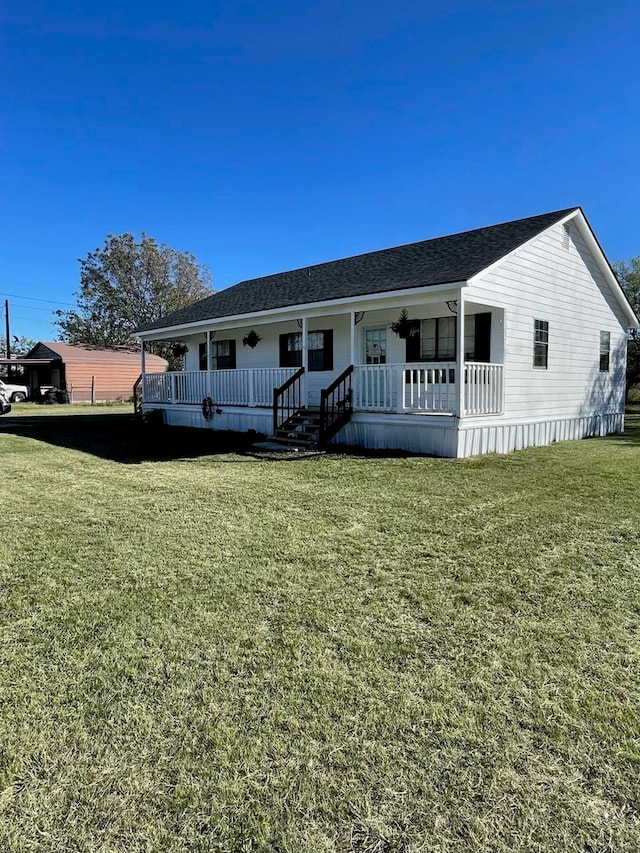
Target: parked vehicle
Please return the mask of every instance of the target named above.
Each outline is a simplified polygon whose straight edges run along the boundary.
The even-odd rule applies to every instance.
[[[29,390],[27,386],[18,384],[6,383],[2,380],[0,380],[0,391],[6,395],[8,401],[14,403],[23,402],[29,398]]]
[[[8,414],[11,411],[12,407],[8,397],[5,391],[0,388],[0,415]]]

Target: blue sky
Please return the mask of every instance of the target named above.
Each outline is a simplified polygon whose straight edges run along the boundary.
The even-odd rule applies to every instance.
[[[477,2],[473,0],[374,2],[351,0],[244,2],[73,2],[28,0],[4,9],[2,65],[2,253],[0,261],[0,299],[11,298],[12,334],[51,339],[50,308],[72,306],[79,283],[78,259],[102,244],[107,234],[144,231],[179,250],[188,249],[211,268],[217,289],[255,276],[579,204],[584,209],[611,262],[640,254],[640,78],[637,70],[640,12],[636,2]]]

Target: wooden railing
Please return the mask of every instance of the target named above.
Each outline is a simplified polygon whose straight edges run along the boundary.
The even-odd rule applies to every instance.
[[[280,386],[273,388],[273,430],[274,436],[280,426],[286,422],[297,410],[301,408],[302,394],[302,378],[306,368],[301,367]]]
[[[133,385],[132,395],[134,410],[134,414],[139,414],[142,410],[142,404],[143,400],[142,393],[142,388],[143,374],[140,374]]]
[[[200,405],[205,397],[210,397],[218,405],[228,405],[258,407],[271,407],[273,388],[282,384],[293,374],[293,368],[262,368],[253,370],[247,369],[204,371],[190,371],[166,373],[152,373],[144,375],[144,399],[146,403],[189,404]]]
[[[352,375],[354,368],[351,364],[325,389],[321,389],[320,410],[320,425],[318,437],[318,442],[321,447],[350,420],[352,411]]]
[[[468,362],[465,366],[465,414],[478,414],[499,413],[503,411],[504,390],[503,385],[503,365],[490,363]]]
[[[356,365],[354,371],[353,407],[357,410],[376,412],[412,412],[457,413],[458,398],[455,362],[431,363],[368,365]],[[464,414],[490,414],[503,412],[503,365],[497,364],[466,362],[464,370],[465,391],[464,396]]]
[[[355,367],[354,407],[360,410],[386,412],[421,411],[450,412],[454,410],[456,402],[455,381],[455,362],[433,363],[369,365],[359,365]]]
[[[455,411],[456,403],[456,366],[454,362],[430,363],[404,366],[403,371],[402,398],[402,410],[444,412],[450,412]]]

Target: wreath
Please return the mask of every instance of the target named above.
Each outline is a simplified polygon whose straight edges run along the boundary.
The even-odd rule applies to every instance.
[[[213,401],[211,397],[204,397],[202,403],[202,413],[205,420],[210,421],[213,416]]]

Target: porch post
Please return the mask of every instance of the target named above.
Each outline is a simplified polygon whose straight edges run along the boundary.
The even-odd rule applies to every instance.
[[[207,369],[206,378],[206,382],[207,396],[211,398],[212,396],[212,386],[211,363],[211,335],[210,330],[206,330],[206,365]]]
[[[308,384],[307,380],[308,368],[308,319],[304,316],[302,319],[302,327],[301,331],[302,337],[302,365],[305,369],[302,379],[301,401],[301,407],[306,407],[308,403]]]
[[[354,365],[356,361],[356,334],[355,311],[350,311],[350,364]]]
[[[141,381],[140,396],[141,402],[144,402],[145,382],[145,344],[144,339],[141,339]],[[71,388],[71,393],[73,392],[73,388]]]
[[[465,337],[464,332],[465,308],[463,291],[461,288],[458,294],[458,311],[456,327],[456,409],[455,414],[460,418],[464,417],[465,409],[465,362],[464,343]]]

